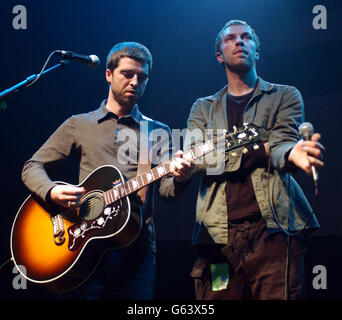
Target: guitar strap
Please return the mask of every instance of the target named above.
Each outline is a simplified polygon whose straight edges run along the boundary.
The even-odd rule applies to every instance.
[[[142,115],[143,119],[140,123],[140,131],[139,156],[137,172],[137,176],[151,169],[151,161],[149,155],[152,148],[152,140],[149,139],[149,135],[153,130],[153,120],[146,117]],[[139,190],[137,194],[141,201],[144,206],[145,203],[148,186],[146,186]]]

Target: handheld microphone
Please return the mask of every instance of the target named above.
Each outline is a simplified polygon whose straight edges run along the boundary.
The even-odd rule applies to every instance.
[[[299,128],[299,133],[303,140],[306,141],[310,141],[314,131],[314,129],[311,123],[307,122],[305,122],[301,124]],[[312,175],[314,182],[315,188],[319,187],[318,186],[318,174],[316,168],[312,165],[311,164],[311,169]]]
[[[82,55],[74,53],[70,51],[60,50],[55,50],[54,52],[62,58],[68,60],[74,60],[85,64],[89,67],[93,69],[94,69],[98,67],[100,63],[100,59],[95,55]]]

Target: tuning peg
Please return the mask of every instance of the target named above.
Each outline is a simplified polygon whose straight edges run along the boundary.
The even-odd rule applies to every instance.
[[[254,144],[253,147],[254,150],[258,150],[259,149],[259,145],[258,144]]]
[[[233,130],[235,134],[237,131],[237,127],[235,126],[233,126]]]
[[[248,152],[248,150],[245,146],[242,150],[243,154],[249,153]]]

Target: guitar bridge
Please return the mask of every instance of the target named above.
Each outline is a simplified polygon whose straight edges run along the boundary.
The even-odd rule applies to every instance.
[[[65,241],[65,232],[64,223],[62,218],[61,215],[57,215],[53,217],[51,217],[51,218],[53,226],[53,236],[55,244],[59,246],[63,244]]]

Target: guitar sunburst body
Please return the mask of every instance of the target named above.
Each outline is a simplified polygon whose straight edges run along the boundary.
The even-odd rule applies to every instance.
[[[129,197],[122,198],[107,207],[103,196],[104,192],[113,188],[113,184],[123,183],[123,178],[119,170],[112,166],[103,166],[92,172],[79,186],[85,188],[86,192],[76,209],[64,209],[50,206],[32,196],[28,197],[19,210],[13,225],[11,235],[11,251],[13,260],[19,271],[29,280],[49,287],[57,291],[65,291],[75,288],[84,282],[91,274],[105,251],[111,248],[118,248],[127,246],[136,239],[141,228],[141,216],[131,212]],[[62,231],[57,228],[62,226]]]

